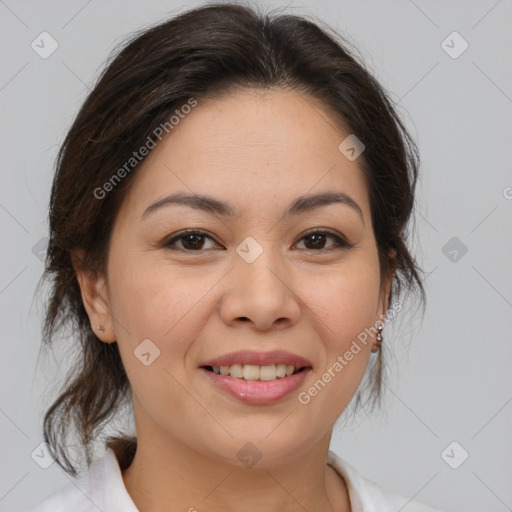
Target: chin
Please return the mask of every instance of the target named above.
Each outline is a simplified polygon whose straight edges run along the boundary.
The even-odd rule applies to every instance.
[[[273,432],[269,436],[266,429],[257,435],[240,434],[221,445],[212,446],[209,450],[214,458],[227,465],[259,469],[268,469],[292,463],[303,456],[308,450],[313,448],[315,444],[314,439],[305,439],[303,434],[300,439],[292,439],[286,431],[281,433]]]

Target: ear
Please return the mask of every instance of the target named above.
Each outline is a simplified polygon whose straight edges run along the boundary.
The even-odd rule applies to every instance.
[[[380,323],[384,324],[385,320],[383,320],[385,317],[390,305],[389,302],[389,298],[395,276],[395,273],[393,269],[390,269],[387,275],[383,277],[379,301],[379,306],[377,314],[379,319]],[[397,253],[395,249],[390,249],[389,254],[392,260],[395,258]]]
[[[82,300],[90,321],[92,329],[96,336],[106,343],[111,343],[116,341],[116,336],[114,331],[107,290],[107,285],[105,277],[99,272],[84,269],[82,263],[84,259],[85,250],[79,248],[72,251],[71,256],[72,262],[81,291]],[[103,330],[99,330],[97,326],[103,326]]]

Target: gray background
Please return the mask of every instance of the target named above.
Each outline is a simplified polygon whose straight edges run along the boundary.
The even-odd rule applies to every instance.
[[[324,1],[260,3],[271,6],[289,6],[289,11],[316,15],[347,36],[358,47],[368,67],[391,93],[420,147],[423,162],[417,209],[417,235],[413,243],[420,263],[429,274],[426,282],[428,303],[423,323],[403,324],[399,333],[385,332],[394,352],[384,415],[361,413],[355,422],[334,432],[331,448],[369,477],[385,486],[448,512],[512,511],[512,402],[511,361],[512,301],[511,242],[512,197],[511,148],[512,134],[512,2],[508,0],[434,2],[405,0],[382,1]],[[43,298],[33,296],[43,268],[38,242],[47,234],[47,206],[55,156],[68,127],[110,51],[132,31],[198,4],[170,1],[134,2],[85,0],[64,2],[0,0],[1,68],[0,74],[1,142],[0,234],[2,242],[0,278],[0,330],[2,347],[0,405],[0,511],[24,510],[69,482],[56,463],[44,470],[30,457],[42,440],[41,417],[57,378],[64,376],[51,364],[37,366]],[[51,56],[44,60],[30,46],[43,30],[49,32],[60,46]],[[470,44],[458,58],[450,57],[440,44],[455,30]],[[448,38],[452,53],[461,49],[462,41]],[[460,445],[443,458],[441,454],[454,440]],[[456,470],[449,466],[460,463],[463,449],[470,455]]]

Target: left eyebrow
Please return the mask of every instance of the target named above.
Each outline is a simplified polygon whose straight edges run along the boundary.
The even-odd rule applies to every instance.
[[[161,208],[167,206],[174,204],[185,205],[195,209],[222,216],[234,217],[238,215],[234,206],[230,204],[209,196],[198,194],[192,194],[176,193],[157,201],[149,206],[143,213],[141,219]],[[362,210],[355,200],[346,194],[339,192],[325,192],[311,195],[304,195],[297,198],[290,204],[286,211],[284,216],[287,217],[302,214],[332,204],[343,204],[348,206],[355,210],[359,215],[364,225],[364,219]]]

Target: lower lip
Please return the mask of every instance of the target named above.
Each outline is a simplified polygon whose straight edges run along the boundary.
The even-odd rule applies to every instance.
[[[213,383],[233,397],[245,403],[257,405],[266,405],[276,403],[288,396],[300,387],[310,370],[309,368],[290,376],[276,379],[272,381],[247,380],[234,378],[230,376],[226,376],[212,372],[203,368],[200,368]]]

